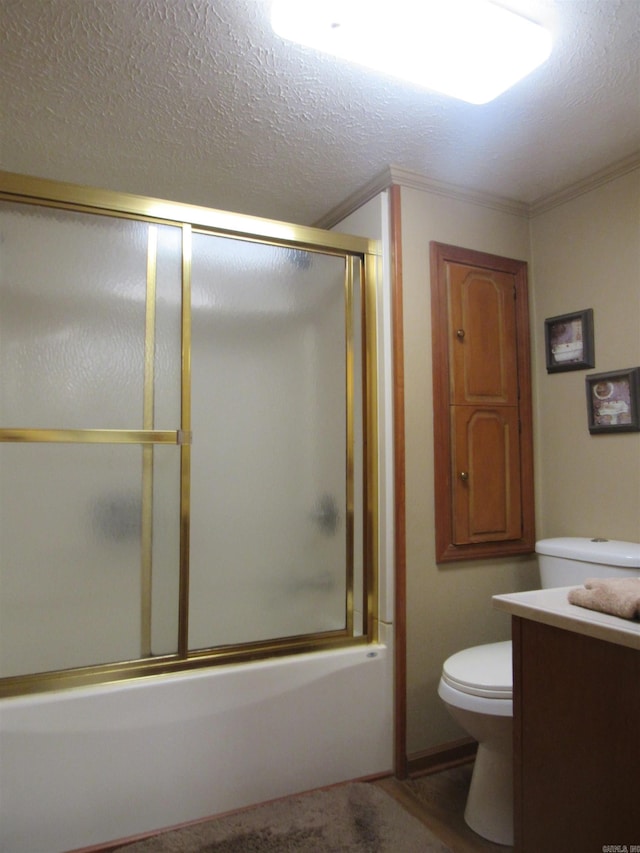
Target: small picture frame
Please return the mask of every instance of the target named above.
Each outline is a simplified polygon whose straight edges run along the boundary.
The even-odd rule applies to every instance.
[[[593,315],[593,308],[553,317],[545,319],[546,368],[548,373],[553,373],[591,368],[595,367]]]
[[[590,375],[586,377],[586,387],[589,433],[640,431],[640,366],[628,369]]]

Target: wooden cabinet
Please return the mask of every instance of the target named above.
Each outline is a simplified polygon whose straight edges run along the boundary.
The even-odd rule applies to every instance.
[[[532,429],[528,301],[526,263],[441,244],[431,243],[436,521],[436,548],[438,561],[455,560],[530,552],[534,549]]]
[[[453,405],[518,406],[517,338],[516,331],[516,286],[514,274],[480,268],[475,265],[448,262],[445,267],[448,309],[447,328],[451,388],[450,401]]]
[[[522,520],[519,470],[520,460],[518,433],[519,427],[517,407],[453,406],[451,410],[453,446],[452,460],[453,474],[453,495],[452,544],[457,547],[471,543],[507,541],[517,540],[521,536]]]
[[[640,650],[513,616],[514,714],[514,828],[516,853],[567,853],[571,851],[594,851],[640,847],[640,741]]]

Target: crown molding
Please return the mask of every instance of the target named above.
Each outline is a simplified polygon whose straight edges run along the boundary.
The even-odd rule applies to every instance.
[[[348,197],[314,224],[315,227],[330,228],[341,221],[376,195],[394,185],[411,188],[452,199],[472,203],[524,217],[528,217],[528,205],[502,196],[466,188],[462,186],[429,178],[419,173],[394,165],[390,165],[357,191]]]
[[[640,151],[613,164],[584,179],[546,196],[540,198],[530,204],[490,193],[470,189],[459,185],[438,181],[399,166],[390,165],[315,223],[315,227],[330,229],[375,196],[393,185],[411,188],[448,198],[476,204],[527,218],[532,218],[640,168]]]
[[[529,214],[532,218],[548,211],[567,202],[631,172],[640,167],[640,150],[630,156],[616,162],[588,177],[565,188],[536,200],[529,205]]]
[[[389,169],[393,183],[403,186],[420,190],[452,199],[471,203],[525,217],[528,216],[528,204],[495,194],[471,189],[460,185],[436,180],[397,166],[392,165]]]
[[[314,227],[330,229],[374,197],[388,188],[394,183],[391,173],[392,167],[387,167],[359,189],[350,195],[339,204],[314,223]]]

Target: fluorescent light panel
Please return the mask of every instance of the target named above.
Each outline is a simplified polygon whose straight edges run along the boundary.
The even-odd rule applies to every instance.
[[[551,50],[551,35],[539,25],[487,0],[273,0],[271,20],[273,28],[281,37],[358,64],[471,103],[482,104],[492,100],[528,74],[548,58]]]

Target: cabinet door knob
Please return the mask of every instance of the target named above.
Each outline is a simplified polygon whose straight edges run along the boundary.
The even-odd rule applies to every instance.
[[[461,340],[465,337],[465,331],[462,329],[458,329],[456,332],[457,337]]]
[[[460,479],[466,482],[469,478],[469,473],[465,471],[461,472],[460,473]]]

